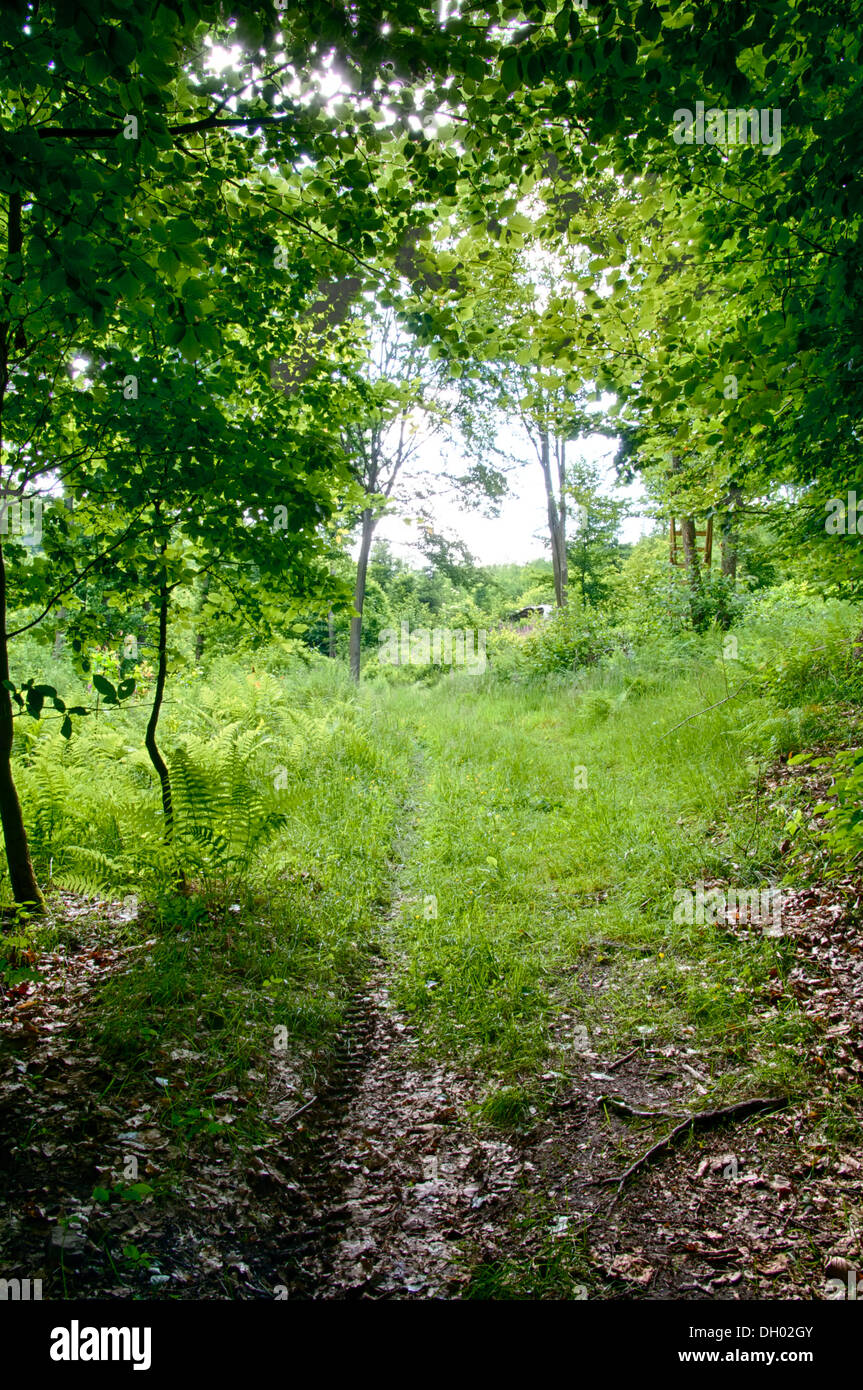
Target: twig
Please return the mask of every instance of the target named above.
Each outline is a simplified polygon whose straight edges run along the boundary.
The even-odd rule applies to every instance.
[[[606,1066],[606,1072],[611,1072],[622,1066],[634,1056],[642,1050],[641,1047],[637,1046],[624,1056]]]
[[[293,1112],[282,1122],[285,1126],[295,1119],[299,1115],[313,1104],[318,1098],[317,1096],[313,1096],[310,1100]]]
[[[638,1109],[631,1106],[620,1098],[608,1095],[601,1095],[595,1099],[598,1106],[605,1106],[624,1116],[638,1118],[652,1118],[656,1117],[673,1118],[673,1116],[669,1116],[667,1111]],[[611,1180],[605,1178],[606,1182]]]
[[[590,1180],[584,1186],[617,1184],[619,1195],[628,1179],[645,1166],[669,1150],[678,1138],[690,1129],[709,1127],[731,1119],[742,1119],[754,1113],[781,1108],[788,1103],[785,1097],[773,1098],[755,1098],[710,1111],[697,1112],[684,1119],[667,1135],[655,1144],[633,1163],[622,1175]]]
[[[728,696],[690,715],[659,736],[659,742],[690,721],[703,715],[735,698],[739,692],[755,680],[761,672],[757,672],[745,680]],[[849,639],[839,638],[817,647],[806,649],[804,655],[809,655],[825,650],[834,645],[852,646],[859,645],[859,638]]]
[[[746,686],[757,678],[753,676],[741,683],[731,694],[709,706],[695,712],[684,719],[661,735],[660,740],[665,738],[678,729],[687,723],[710,711],[723,705],[736,697],[739,692]]]

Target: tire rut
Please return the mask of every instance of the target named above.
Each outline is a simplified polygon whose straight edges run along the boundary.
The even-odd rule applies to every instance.
[[[355,992],[348,1006],[323,1087],[319,1091],[308,1118],[284,1163],[288,1184],[284,1208],[286,1237],[280,1244],[279,1258],[285,1274],[285,1285],[289,1298],[318,1297],[327,1279],[335,1249],[351,1218],[343,1202],[351,1177],[344,1165],[342,1137],[352,1102],[360,1088],[371,1053],[377,1020],[367,985]]]
[[[510,1142],[477,1133],[466,1121],[467,1108],[476,1100],[476,1078],[424,1060],[408,1023],[390,1003],[386,972],[382,970],[353,1000],[330,1083],[317,1105],[317,1117],[292,1153],[287,1237],[281,1242],[280,1255],[288,1298],[456,1298],[470,1278],[470,1266],[479,1251],[498,1247],[508,1227],[512,1197],[525,1175],[522,1156]]]

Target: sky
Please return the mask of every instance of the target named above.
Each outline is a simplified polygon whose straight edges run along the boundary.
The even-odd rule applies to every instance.
[[[428,502],[437,530],[449,538],[461,538],[480,565],[522,563],[550,557],[545,494],[541,469],[530,445],[516,434],[508,436],[503,432],[498,437],[499,446],[525,461],[524,466],[513,470],[509,475],[511,493],[502,502],[498,517],[486,518],[480,510],[472,511],[456,498],[444,495]],[[569,458],[580,457],[608,468],[603,490],[631,500],[636,510],[643,495],[639,485],[614,490],[610,462],[616,450],[617,442],[595,434],[569,446]],[[394,552],[415,566],[423,560],[412,541],[416,525],[406,523],[403,515],[384,516],[377,525],[376,538],[387,540]],[[437,440],[425,447],[421,466],[435,472],[446,469],[455,473],[466,470],[467,462],[452,445],[442,451]],[[636,514],[624,520],[620,539],[632,543],[649,530],[651,523],[647,517]]]

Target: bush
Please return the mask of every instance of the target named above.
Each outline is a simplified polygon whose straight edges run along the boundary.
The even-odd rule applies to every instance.
[[[520,655],[521,669],[537,675],[568,672],[594,665],[613,651],[620,639],[599,610],[571,605],[535,627],[523,642]]]

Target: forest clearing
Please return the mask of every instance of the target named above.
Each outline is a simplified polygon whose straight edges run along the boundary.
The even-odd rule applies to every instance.
[[[717,652],[614,666],[581,682],[499,689],[490,675],[359,691],[323,658],[306,674],[238,670],[224,657],[210,676],[178,678],[167,726],[190,754],[177,794],[194,892],[161,893],[144,832],[133,712],[59,750],[59,732],[39,738],[25,787],[59,882],[74,880],[73,864],[97,864],[138,889],[118,902],[56,890],[47,919],[26,926],[39,979],[9,985],[3,1014],[5,1131],[18,1136],[5,1165],[22,1217],[2,1233],[4,1263],[43,1262],[46,1232],[63,1232],[44,1281],[53,1296],[140,1297],[410,1296],[612,1298],[651,1288],[655,1296],[824,1297],[826,1260],[854,1258],[863,1167],[859,1155],[861,970],[858,880],[824,880],[813,810],[824,790],[819,770],[787,763],[802,718],[816,748],[857,726],[857,672],[849,668],[837,609],[831,651],[814,670],[806,645],[823,625],[797,632],[798,662],[774,622],[741,630],[740,645],[779,680],[709,709],[727,687]],[[701,880],[711,889],[789,877],[781,913],[741,910],[680,912],[674,885]],[[690,1133],[616,1195],[614,1181],[679,1119],[754,1097],[776,1098],[776,1109]],[[93,764],[111,768],[111,792],[87,781]]]
[[[422,1],[15,0],[0,19],[0,1117],[0,1301],[26,1305],[54,1374],[81,1360],[218,1370],[219,1337],[282,1337],[276,1316],[253,1335],[249,1304],[348,1304],[585,1304],[611,1338],[621,1309],[645,1319],[620,1352],[636,1364],[656,1306],[666,1361],[693,1360],[700,1337],[732,1339],[720,1360],[826,1364],[848,1332],[863,1260],[863,521],[860,227],[861,5],[788,0]],[[167,1332],[182,1306],[207,1347],[179,1352]]]

